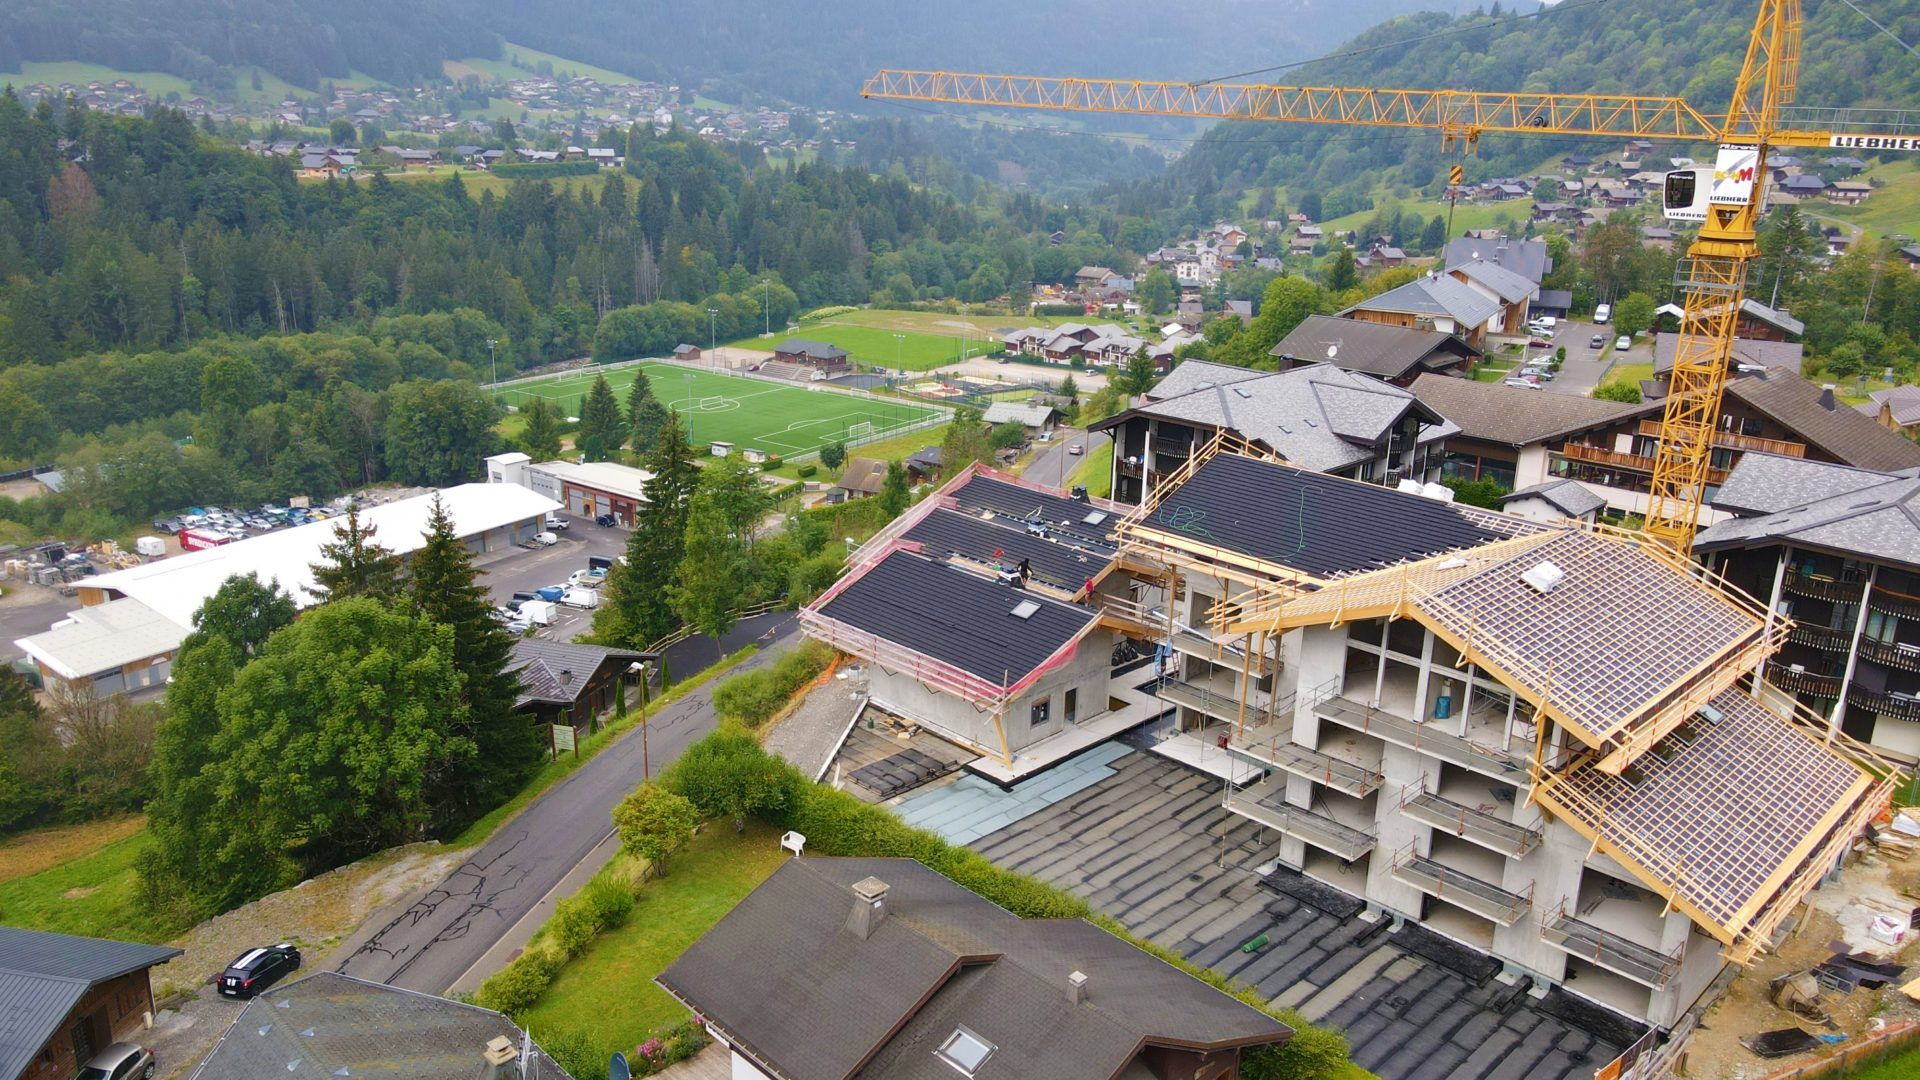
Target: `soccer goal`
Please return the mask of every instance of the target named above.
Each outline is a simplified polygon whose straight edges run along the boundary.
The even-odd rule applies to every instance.
[[[873,425],[870,421],[850,424],[845,437],[849,440],[855,440],[871,436],[874,432]]]
[[[725,407],[732,400],[725,396],[710,396],[699,399],[699,408],[705,411],[715,410]]]

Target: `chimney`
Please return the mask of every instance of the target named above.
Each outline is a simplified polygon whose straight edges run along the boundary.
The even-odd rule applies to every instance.
[[[563,686],[570,686],[573,680],[573,672],[569,669],[562,669],[559,673],[559,680]]]
[[[496,1036],[487,1043],[483,1051],[483,1067],[480,1074],[480,1080],[520,1080],[523,1074],[521,1065],[518,1061],[518,1053],[512,1041],[505,1036]]]
[[[1087,996],[1086,986],[1088,981],[1088,976],[1083,972],[1076,970],[1071,972],[1067,979],[1069,1004],[1077,1006],[1085,1003]]]
[[[871,876],[852,886],[855,900],[847,922],[847,929],[862,941],[869,939],[885,918],[884,898],[889,890],[887,883]]]
[[[1821,395],[1819,399],[1819,404],[1825,411],[1832,412],[1836,411],[1837,405],[1835,394],[1835,388],[1833,384],[1827,384],[1823,386]]]

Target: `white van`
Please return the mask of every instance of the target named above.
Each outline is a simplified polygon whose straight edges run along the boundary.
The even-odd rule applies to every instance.
[[[1550,316],[1538,316],[1529,323],[1529,329],[1551,332],[1557,325],[1557,318]]]
[[[1610,322],[1611,314],[1611,306],[1608,304],[1601,304],[1596,307],[1594,314],[1594,323],[1603,325]]]

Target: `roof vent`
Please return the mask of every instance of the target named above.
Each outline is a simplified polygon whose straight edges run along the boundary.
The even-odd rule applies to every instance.
[[[852,885],[855,901],[847,923],[847,929],[861,940],[868,940],[884,919],[886,914],[884,899],[890,889],[889,885],[876,877],[871,876]]]
[[[1067,979],[1068,989],[1068,999],[1070,1004],[1077,1005],[1084,1003],[1086,999],[1086,986],[1089,978],[1085,973],[1076,970],[1071,972]]]
[[[573,680],[573,672],[569,669],[562,669],[559,673],[559,680],[563,686],[570,686]]]
[[[1521,575],[1522,581],[1542,595],[1550,593],[1564,581],[1566,576],[1565,571],[1550,561],[1543,561]]]
[[[1252,396],[1250,392],[1236,385],[1233,389],[1235,394],[1244,399],[1250,400]]]
[[[1028,619],[1040,610],[1040,606],[1037,602],[1030,600],[1023,600],[1012,609],[1010,613],[1013,617],[1024,620]]]
[[[1820,407],[1826,411],[1833,412],[1837,410],[1837,404],[1834,385],[1828,384],[1823,387],[1819,400]]]

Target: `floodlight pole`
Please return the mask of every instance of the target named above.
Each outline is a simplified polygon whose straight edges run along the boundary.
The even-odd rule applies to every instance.
[[[687,413],[688,423],[688,440],[689,446],[694,445],[694,426],[698,403],[694,395],[694,373],[689,371],[682,374],[687,386],[687,399],[689,403],[689,408]]]
[[[710,346],[709,353],[714,353],[717,349],[717,316],[718,312],[717,308],[708,308],[707,311],[710,317]]]
[[[492,383],[497,387],[497,363],[495,360],[495,352],[497,341],[492,338],[487,338],[486,343],[489,353],[491,376]]]

